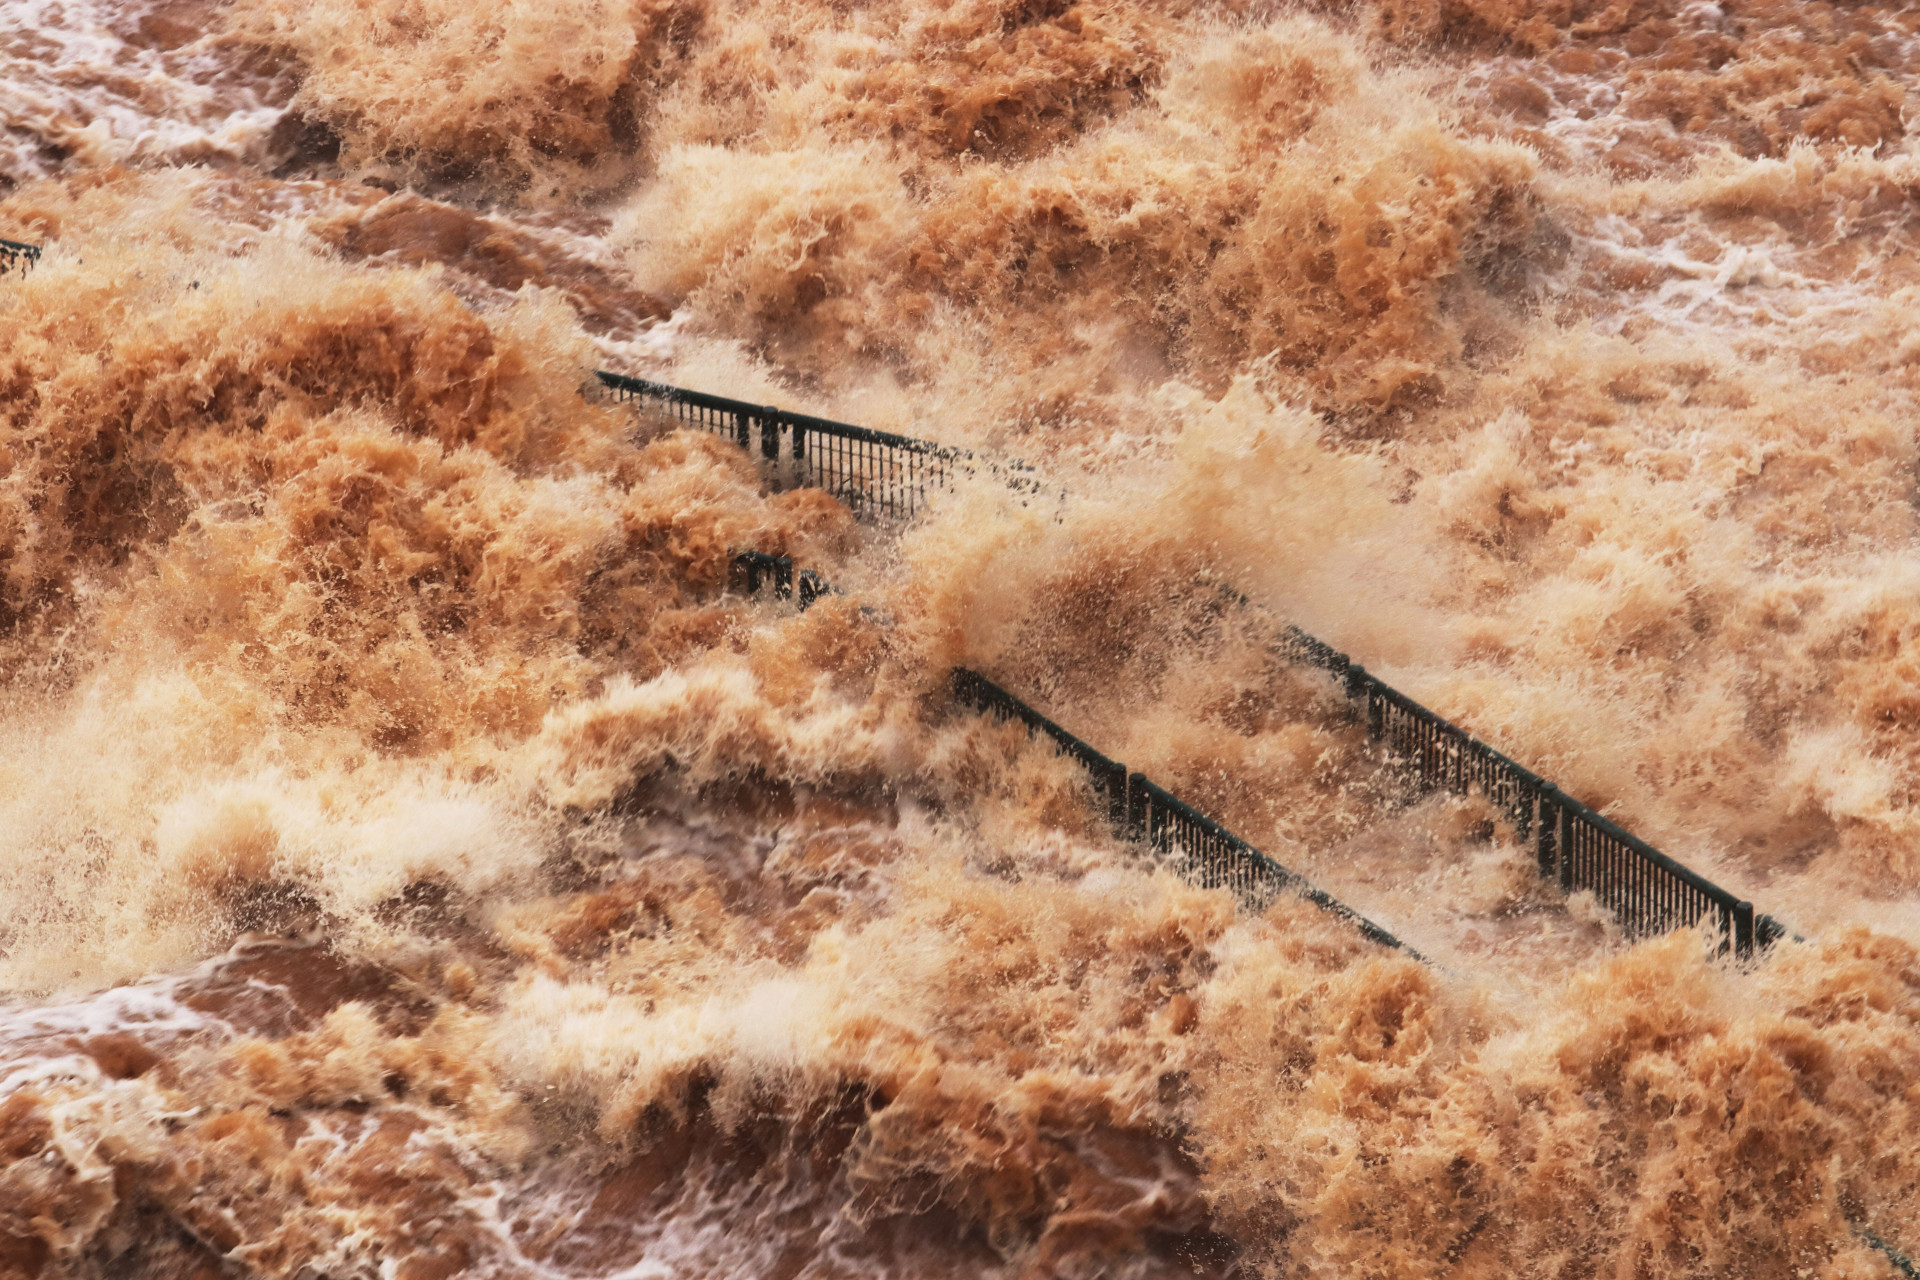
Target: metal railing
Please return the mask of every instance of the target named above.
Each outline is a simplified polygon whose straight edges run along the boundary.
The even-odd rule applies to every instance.
[[[1480,794],[1511,816],[1522,839],[1534,839],[1540,873],[1568,892],[1589,888],[1629,935],[1647,936],[1709,919],[1725,950],[1744,958],[1788,934],[1778,922],[1683,866],[1496,750],[1379,680],[1332,646],[1290,624],[1283,627],[1276,648],[1284,657],[1334,674],[1364,719],[1369,738],[1384,744],[1392,760],[1424,788]],[[1429,965],[1429,958],[1148,779],[1110,758],[979,673],[956,666],[950,676],[956,701],[1023,724],[1030,735],[1041,735],[1085,769],[1115,831],[1160,853],[1182,877],[1205,888],[1225,888],[1257,909],[1288,890],[1353,926],[1366,938]],[[779,596],[792,597],[796,579],[791,558],[746,551],[735,556],[734,572],[750,595],[768,582]],[[1920,1280],[1920,1270],[1902,1251],[1861,1222],[1852,1222],[1855,1234],[1909,1280]],[[801,610],[832,589],[815,574],[804,570],[798,577]],[[1244,607],[1257,607],[1230,588],[1223,593]]]
[[[733,581],[749,595],[758,594],[763,583],[771,586],[778,598],[794,598],[797,581],[799,609],[804,612],[819,598],[832,592],[832,588],[813,570],[801,570],[796,578],[794,562],[792,558],[751,551],[735,553],[732,562]]]
[[[1110,822],[1117,828],[1137,830],[1131,775],[1125,765],[1110,759],[989,680],[965,668],[955,668],[952,675],[953,694],[960,702],[1023,723],[1031,733],[1039,733],[1052,741],[1087,770],[1096,793],[1104,800]]]
[[[1185,879],[1204,888],[1224,888],[1255,907],[1263,906],[1279,893],[1290,891],[1354,926],[1368,939],[1426,962],[1426,958],[1386,930],[1340,902],[1145,777],[1101,753],[989,679],[965,668],[953,669],[951,687],[958,702],[1015,721],[1048,740],[1085,769],[1115,831],[1156,851]],[[810,569],[796,574],[792,558],[749,551],[734,554],[733,582],[750,596],[769,586],[778,598],[792,598],[798,582],[800,610],[834,589]]]
[[[1887,1258],[1892,1267],[1908,1280],[1920,1280],[1920,1268],[1899,1249],[1870,1229],[1856,1224],[1854,1229],[1863,1241]]]
[[[0,275],[16,267],[23,273],[38,262],[42,254],[42,247],[12,240],[0,239]]]
[[[1138,772],[1132,772],[1043,715],[989,679],[966,668],[954,668],[951,685],[957,702],[1024,724],[1030,734],[1042,735],[1087,770],[1094,790],[1104,801],[1110,821],[1118,832],[1155,850],[1185,879],[1203,888],[1228,890],[1250,905],[1261,908],[1282,892],[1292,892],[1351,925],[1371,940],[1428,964],[1427,958],[1385,929],[1312,884]]]
[[[1326,670],[1338,680],[1364,722],[1369,739],[1383,744],[1391,761],[1423,789],[1481,795],[1512,818],[1520,838],[1533,842],[1539,873],[1568,893],[1589,890],[1629,937],[1655,936],[1706,921],[1725,949],[1744,957],[1786,935],[1784,926],[1734,894],[1712,883],[1490,746],[1375,677],[1327,644],[1289,625],[1279,647],[1293,659]]]
[[[861,514],[909,520],[924,510],[929,492],[951,484],[956,465],[973,459],[967,450],[597,370],[595,377],[621,400],[645,399],[685,425],[729,439],[752,454],[757,431],[759,457],[779,464],[785,444],[794,486],[822,488]]]
[[[1330,671],[1356,706],[1371,739],[1384,744],[1391,766],[1403,771],[1420,789],[1482,795],[1512,817],[1521,839],[1533,841],[1539,873],[1567,893],[1590,891],[1630,938],[1657,936],[1706,921],[1724,949],[1743,958],[1789,934],[1779,922],[1681,864],[1460,728],[1381,681],[1332,646],[1291,625],[1282,625],[1276,648],[1286,659]],[[955,468],[973,460],[965,451],[602,371],[595,376],[623,399],[645,396],[687,424],[731,437],[744,449],[751,449],[753,424],[759,424],[761,456],[779,459],[782,430],[792,433],[795,460],[820,451],[808,438],[844,441],[837,456],[854,460],[827,470],[802,473],[799,482],[829,489],[858,509],[910,516],[924,507],[929,488],[949,483]],[[1055,726],[1007,694],[997,709],[1056,739],[1097,775],[1118,767]],[[1259,608],[1241,593],[1215,583],[1223,596],[1244,608]],[[1097,783],[1112,805],[1125,788],[1112,779]],[[1035,491],[1039,488],[1022,467],[1010,476],[1012,483]],[[849,452],[862,441],[872,446],[866,453]],[[928,460],[917,471],[910,459]]]

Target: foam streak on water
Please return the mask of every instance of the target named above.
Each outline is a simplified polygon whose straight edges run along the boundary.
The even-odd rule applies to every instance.
[[[268,77],[236,65],[233,53],[204,30],[211,11],[194,3],[96,4],[81,0],[21,0],[0,11],[0,116],[7,124],[0,146],[0,176],[14,183],[56,172],[65,162],[96,166],[119,163],[243,163],[271,167],[284,143],[274,136],[285,110]]]

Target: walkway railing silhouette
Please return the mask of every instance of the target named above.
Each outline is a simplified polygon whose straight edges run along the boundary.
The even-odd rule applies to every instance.
[[[30,244],[0,238],[0,274],[17,267],[23,272],[38,262],[42,254],[42,247]]]
[[[1428,959],[1389,931],[1322,890],[1138,772],[1129,771],[985,677],[966,668],[954,668],[951,685],[957,702],[1024,724],[1031,734],[1041,734],[1087,770],[1117,832],[1156,851],[1184,878],[1204,888],[1226,889],[1257,908],[1284,892],[1291,892],[1350,924],[1369,939],[1429,964]]]
[[[1787,930],[1769,915],[1756,914],[1753,904],[1712,883],[1474,736],[1378,679],[1344,654],[1290,625],[1280,643],[1298,661],[1330,672],[1366,724],[1367,734],[1424,789],[1481,795],[1512,818],[1521,839],[1533,842],[1539,873],[1568,893],[1589,890],[1629,937],[1655,936],[1706,919],[1726,947],[1743,956],[1777,941]]]
[[[1110,824],[1121,838],[1148,845],[1184,879],[1208,889],[1224,888],[1258,909],[1283,892],[1292,892],[1356,928],[1366,938],[1428,964],[1429,960],[1390,932],[1318,888],[1144,776],[1112,760],[979,673],[956,667],[951,674],[951,689],[958,703],[1024,724],[1030,735],[1041,735],[1084,768],[1104,802]],[[734,555],[733,581],[752,596],[768,585],[779,598],[793,598],[798,581],[800,610],[833,589],[811,570],[796,572],[791,558],[750,551]]]
[[[1510,816],[1521,839],[1531,842],[1540,874],[1568,894],[1589,890],[1630,938],[1657,936],[1705,922],[1723,950],[1744,958],[1786,936],[1786,928],[1745,900],[1691,870],[1459,727],[1378,679],[1343,653],[1294,626],[1282,624],[1274,648],[1288,660],[1326,670],[1340,684],[1371,740],[1383,745],[1388,763],[1420,790],[1478,794]],[[804,479],[848,499],[856,512],[911,516],[924,508],[930,489],[950,483],[955,465],[972,457],[966,451],[600,371],[597,378],[625,399],[648,398],[686,424],[728,435],[750,449],[752,424],[759,424],[762,458],[778,460],[782,431],[792,432],[796,459],[806,457],[809,437],[863,439],[872,447],[861,465],[825,473],[830,483]],[[1132,830],[1138,812],[1149,840],[1163,841],[1212,867],[1216,849],[1259,852],[1147,782],[1136,796],[1131,775],[1000,689],[983,703],[1048,735],[1086,765],[1111,809],[1125,802],[1125,822]],[[1226,588],[1223,593],[1243,607],[1256,608],[1245,596]],[[931,460],[917,471],[906,463],[909,458]]]
[[[929,491],[949,485],[955,464],[973,456],[966,450],[602,371],[595,376],[621,400],[645,399],[686,425],[726,437],[751,454],[757,432],[760,458],[777,463],[787,445],[796,485],[823,488],[861,514],[911,519],[924,508]]]

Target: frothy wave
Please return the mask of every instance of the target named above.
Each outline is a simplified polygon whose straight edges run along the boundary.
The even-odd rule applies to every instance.
[[[245,0],[224,9],[17,5],[1,21],[0,235],[49,244],[34,271],[0,278],[0,981],[0,1261],[23,1273],[647,1275],[1879,1275],[1860,1230],[1920,1244],[1914,822],[1911,152],[1900,111],[1912,32],[1899,14],[1756,4],[1519,8],[1462,1],[1277,12],[1178,4],[384,6]],[[1221,575],[1726,884],[1784,909],[1814,940],[1742,970],[1688,934],[1631,946],[1599,911],[1545,894],[1495,814],[1473,799],[1413,803],[1376,773],[1333,692],[1208,603]],[[581,394],[609,358],[674,382],[1026,458],[1074,498],[1040,503],[967,481],[896,541],[815,491],[774,492],[731,446]],[[972,660],[1444,962],[1448,975],[1384,956],[1297,902],[1250,916],[1113,841],[1075,770],[1007,727],[949,714],[940,689]],[[801,613],[727,592],[739,549],[800,556],[848,591]]]

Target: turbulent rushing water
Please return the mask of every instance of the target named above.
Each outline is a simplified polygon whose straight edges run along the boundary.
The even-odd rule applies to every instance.
[[[1880,1277],[1862,1230],[1920,1249],[1920,566],[1916,538],[1920,21],[1913,11],[1767,0],[1392,0],[1347,4],[826,0],[0,0],[0,236],[48,245],[38,269],[0,282],[0,1273],[30,1276],[739,1277]],[[1203,576],[1227,579],[1807,935],[1747,969],[1714,962],[1693,934],[1629,946],[1599,911],[1541,888],[1512,832],[1479,803],[1400,795],[1322,677],[1278,664],[1250,621],[1221,614]],[[1066,500],[967,484],[899,538],[866,529],[819,492],[772,493],[732,448],[582,394],[596,364],[1026,458]],[[1072,767],[943,697],[951,663],[973,663],[1405,936],[1445,969],[1386,954],[1291,899],[1258,916],[1160,872],[1103,830]],[[792,553],[847,589],[804,614],[726,591],[730,552]]]

